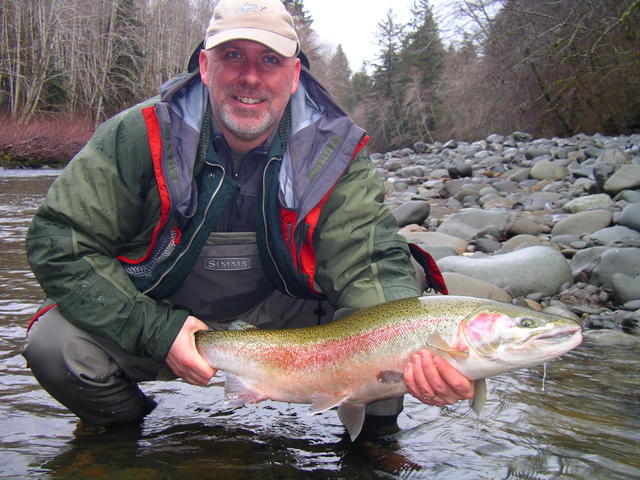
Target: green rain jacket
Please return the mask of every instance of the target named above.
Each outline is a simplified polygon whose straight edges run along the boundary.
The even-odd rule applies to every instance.
[[[159,96],[127,110],[106,121],[57,178],[35,215],[27,236],[27,253],[30,264],[47,297],[47,305],[57,304],[64,317],[78,328],[112,339],[130,354],[163,361],[189,312],[163,300],[180,287],[226,200],[230,179],[216,162],[215,152],[209,147],[210,115],[207,90],[196,74],[184,74],[164,84]],[[263,195],[256,229],[263,268],[276,287],[293,296],[327,299],[336,308],[358,309],[395,299],[420,295],[406,242],[397,233],[397,223],[384,203],[383,185],[363,146],[367,136],[337,106],[304,68],[298,90],[291,98],[286,116],[272,145],[264,175]]]

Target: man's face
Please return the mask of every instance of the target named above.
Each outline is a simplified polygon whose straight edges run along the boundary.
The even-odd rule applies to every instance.
[[[208,88],[214,117],[231,148],[240,152],[245,152],[262,144],[277,127],[290,96],[296,91],[300,72],[300,61],[296,58],[287,58],[281,56],[262,44],[247,40],[234,40],[200,53],[200,70],[202,81]]]

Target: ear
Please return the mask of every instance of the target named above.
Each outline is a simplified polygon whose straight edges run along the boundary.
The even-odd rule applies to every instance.
[[[291,94],[293,94],[297,91],[299,80],[301,68],[301,62],[299,58],[296,58],[294,68],[294,75],[293,79],[292,84]]]
[[[201,79],[202,83],[206,86],[208,86],[207,72],[208,70],[208,60],[207,51],[203,49],[199,53],[199,67]]]

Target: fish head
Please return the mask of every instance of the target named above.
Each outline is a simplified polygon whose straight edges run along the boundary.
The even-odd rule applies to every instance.
[[[511,366],[512,368],[531,366],[542,363],[557,357],[578,346],[582,340],[581,327],[574,321],[568,318],[520,307],[504,304],[482,306],[473,311],[461,322],[458,337],[458,344],[465,344],[475,357]]]

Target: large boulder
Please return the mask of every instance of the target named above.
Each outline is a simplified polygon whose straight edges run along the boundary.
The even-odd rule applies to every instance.
[[[553,248],[544,246],[532,246],[503,254],[478,258],[460,256],[442,258],[437,262],[441,271],[461,273],[490,283],[504,289],[514,297],[520,297],[535,293],[541,293],[545,295],[553,295],[559,292],[564,285],[572,281],[572,272],[569,264],[562,254]]]
[[[569,234],[584,235],[582,234],[593,233],[609,226],[612,220],[612,212],[601,209],[596,210],[590,210],[577,213],[570,215],[556,223],[553,228],[551,234],[553,236]]]

